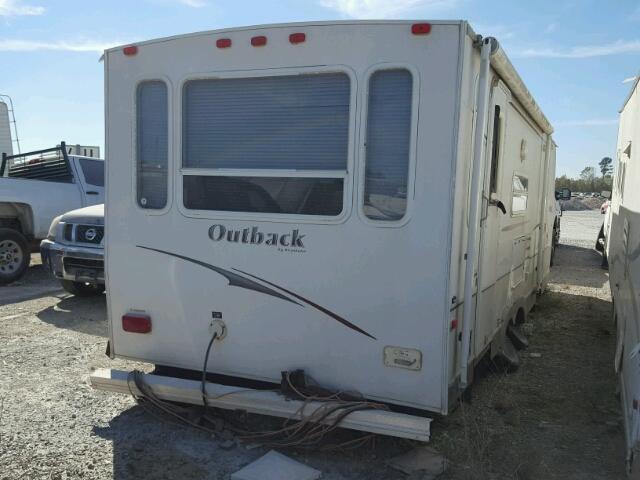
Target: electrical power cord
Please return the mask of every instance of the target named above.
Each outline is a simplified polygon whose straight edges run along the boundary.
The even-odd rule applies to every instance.
[[[186,407],[160,399],[146,383],[142,372],[135,370],[130,373],[128,380],[129,391],[139,404],[155,416],[163,419],[162,414],[174,421],[178,421],[210,434],[217,435],[225,429],[234,433],[240,440],[272,448],[292,447],[301,448],[313,448],[319,450],[329,450],[357,448],[375,440],[375,434],[365,434],[354,439],[335,444],[320,445],[321,441],[331,432],[337,429],[342,421],[353,412],[368,410],[389,410],[386,405],[367,401],[358,392],[334,391],[325,388],[302,371],[282,372],[283,381],[280,392],[291,398],[302,401],[302,405],[294,415],[283,422],[282,427],[275,430],[253,431],[246,427],[241,427],[224,415],[220,409],[214,409],[209,406],[209,397],[206,392],[207,366],[214,342],[219,337],[214,333],[207,346],[204,360],[201,383],[202,409],[199,414],[193,407]],[[256,391],[252,389],[240,389],[213,398],[216,399],[233,394]],[[305,413],[311,403],[322,403],[311,414]],[[133,392],[133,384],[138,389],[139,395]],[[296,381],[291,380],[294,375]]]
[[[214,332],[208,345],[206,351],[204,359],[203,371],[202,372],[201,391],[205,413],[208,408],[208,403],[206,389],[206,385],[207,367],[210,353],[214,342],[218,336],[216,331]]]

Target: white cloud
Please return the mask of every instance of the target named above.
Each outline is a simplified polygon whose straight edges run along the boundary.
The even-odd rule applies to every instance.
[[[458,2],[455,0],[320,0],[320,4],[325,7],[336,11],[346,17],[362,19],[363,18],[383,19],[388,18],[396,18],[421,7],[433,9],[437,8],[450,7]]]
[[[567,48],[531,48],[522,50],[517,52],[517,56],[524,57],[556,58],[574,59],[598,57],[632,53],[640,53],[640,40],[631,40],[629,41],[619,40],[613,43],[588,46],[578,46]]]
[[[21,0],[0,0],[0,16],[21,16],[28,15],[26,16],[41,15],[45,12],[45,7],[39,6],[25,5]]]
[[[516,34],[513,29],[515,26],[508,27],[504,25],[498,24],[488,24],[478,23],[471,21],[471,26],[475,32],[484,36],[491,36],[497,38],[501,42],[514,38]]]
[[[126,44],[127,42],[118,41],[112,42],[103,42],[87,40],[75,41],[55,41],[51,42],[24,40],[11,40],[7,39],[3,40],[0,39],[0,51],[11,52],[49,51],[89,52],[96,52],[100,53],[109,48],[119,45]]]
[[[624,79],[622,82],[623,84],[635,82],[637,78],[638,77],[632,76],[634,77],[629,77]]]
[[[194,8],[199,8],[203,7],[207,5],[207,2],[204,0],[179,0],[179,2],[187,6]]]
[[[554,127],[581,127],[602,126],[617,125],[620,120],[613,118],[615,119],[592,119],[572,120],[566,121],[552,122]]]

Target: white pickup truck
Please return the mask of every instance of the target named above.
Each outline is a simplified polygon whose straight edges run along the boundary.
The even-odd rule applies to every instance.
[[[47,237],[52,220],[63,213],[86,206],[104,203],[104,161],[96,158],[67,154],[65,142],[58,147],[10,156],[3,154],[0,166],[0,285],[5,285],[19,279],[25,272],[29,264],[31,252],[38,252],[40,241]]]

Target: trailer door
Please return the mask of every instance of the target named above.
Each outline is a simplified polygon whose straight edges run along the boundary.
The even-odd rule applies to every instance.
[[[504,183],[502,177],[507,169],[502,168],[502,156],[504,133],[506,129],[506,116],[509,93],[500,81],[493,89],[491,96],[492,100],[488,114],[489,116],[486,149],[486,155],[481,229],[480,252],[478,270],[478,290],[475,333],[475,351],[477,355],[490,342],[494,332],[499,325],[500,307],[505,301],[500,296],[498,258],[497,253],[503,212],[498,205],[498,201],[506,205],[507,192],[502,192]]]

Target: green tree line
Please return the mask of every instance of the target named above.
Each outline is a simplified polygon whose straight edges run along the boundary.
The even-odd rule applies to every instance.
[[[612,180],[613,162],[610,157],[605,157],[599,162],[600,174],[597,175],[595,167],[585,167],[581,172],[578,178],[569,178],[566,174],[556,178],[556,189],[568,188],[573,192],[600,192],[605,190],[610,191],[612,187]]]

